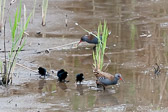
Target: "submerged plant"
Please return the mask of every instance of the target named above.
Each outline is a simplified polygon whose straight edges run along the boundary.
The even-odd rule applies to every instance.
[[[93,58],[94,64],[93,62],[94,68],[102,70],[104,63],[104,57],[106,46],[107,40],[109,33],[107,26],[107,24],[105,20],[103,26],[101,22],[100,23],[98,27],[97,37],[96,35],[97,39],[98,37],[98,44],[96,44],[96,50],[93,51]]]
[[[48,5],[48,0],[43,0],[42,5],[42,26],[45,26],[46,24],[46,17]]]
[[[25,44],[26,41],[25,40],[24,36],[25,30],[26,30],[30,20],[30,18],[32,14],[29,15],[27,21],[26,18],[24,18],[24,22],[22,22],[21,16],[22,4],[22,0],[20,0],[19,8],[16,9],[15,16],[14,15],[13,25],[12,22],[11,18],[9,18],[10,27],[11,31],[11,36],[12,44],[11,49],[8,55],[8,62],[7,66],[5,62],[4,70],[4,74],[2,79],[3,83],[6,82],[5,84],[8,84],[10,75],[11,75],[12,70],[14,70],[15,64],[18,54],[23,48]],[[25,11],[24,13],[24,17],[27,17],[26,16]],[[5,28],[4,30],[4,36],[5,34]],[[4,38],[5,40],[5,35]],[[5,52],[6,54],[6,49]],[[4,45],[5,47],[5,44]]]

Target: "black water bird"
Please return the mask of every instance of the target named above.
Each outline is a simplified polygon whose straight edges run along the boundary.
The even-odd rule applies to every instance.
[[[77,74],[76,77],[76,82],[79,82],[81,85],[81,83],[84,79],[84,77],[83,73],[79,73],[81,74]]]
[[[47,72],[45,68],[41,67],[38,68],[38,73],[42,76],[44,76],[44,79],[47,74]]]
[[[60,82],[67,82],[65,79],[67,78],[68,72],[63,69],[60,69],[57,73],[59,83]]]

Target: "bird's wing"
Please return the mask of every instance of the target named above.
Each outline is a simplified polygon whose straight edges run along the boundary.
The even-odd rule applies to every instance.
[[[105,77],[109,79],[109,80],[113,80],[114,78],[114,76],[113,75],[109,73],[103,72],[100,70],[94,70],[94,73],[97,78],[100,77]]]
[[[89,36],[88,34],[88,39],[91,40],[95,38],[95,35],[94,37],[91,33]]]

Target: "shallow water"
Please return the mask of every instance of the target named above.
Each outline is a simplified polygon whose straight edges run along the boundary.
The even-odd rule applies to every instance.
[[[46,111],[50,112],[55,111],[61,112],[68,111],[94,111],[98,112],[133,111],[168,111],[168,98],[167,92],[168,88],[167,83],[167,70],[168,64],[167,59],[167,53],[168,49],[167,44],[168,16],[167,18],[168,11],[167,4],[168,6],[168,1],[164,0],[131,0],[127,1],[117,0],[84,0],[86,1],[70,0],[65,1],[63,0],[51,0],[49,4],[47,22],[47,26],[44,28],[40,27],[41,18],[40,17],[40,1],[37,1],[37,8],[35,18],[29,28],[30,37],[25,48],[26,50],[20,58],[21,58],[27,55],[27,58],[18,62],[35,69],[39,66],[45,67],[49,72],[58,70],[63,68],[69,72],[68,80],[71,82],[67,83],[58,83],[55,77],[57,73],[51,74],[53,75],[45,80],[41,79],[33,73],[26,75],[29,80],[18,82],[13,82],[14,87],[10,87],[8,93],[2,91],[1,97],[4,98],[4,94],[8,96],[7,98],[17,99],[16,96],[19,96],[24,99],[31,98],[36,100],[31,100],[32,104],[31,106],[26,106],[26,101],[19,100],[20,104],[16,101],[14,104],[22,105],[18,111],[22,111],[22,109],[26,111]],[[58,49],[51,50],[49,54],[43,53],[46,49],[78,41],[82,35],[87,34],[76,25],[75,24],[76,22],[85,28],[91,31],[97,30],[97,26],[100,20],[107,20],[111,34],[108,39],[105,61],[106,65],[111,59],[111,62],[106,71],[112,74],[121,73],[126,83],[120,81],[119,85],[107,87],[105,92],[89,86],[95,86],[95,81],[96,79],[92,72],[92,46],[85,43],[80,44],[78,48],[74,46],[65,46]],[[84,73],[85,81],[80,85],[75,85],[75,75],[80,72]],[[158,63],[161,68],[161,72],[158,78],[154,76],[154,69],[155,63]],[[68,19],[68,27],[65,26],[66,14]],[[43,35],[36,35],[38,31],[46,34]],[[33,106],[34,102],[38,104],[37,108]],[[23,71],[19,74],[27,74]],[[20,85],[16,88],[14,85]],[[13,109],[12,105],[9,110]],[[40,55],[36,53],[40,51]],[[26,0],[25,3],[29,3]]]

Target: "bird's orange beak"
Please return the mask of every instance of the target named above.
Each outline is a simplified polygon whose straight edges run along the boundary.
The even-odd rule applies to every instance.
[[[120,79],[121,80],[125,83],[125,82],[121,76]]]
[[[79,44],[83,41],[81,39],[77,45],[78,48]]]

